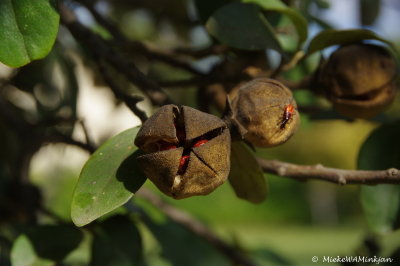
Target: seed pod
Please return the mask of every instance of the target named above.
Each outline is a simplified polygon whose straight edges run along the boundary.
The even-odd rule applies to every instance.
[[[379,46],[359,43],[343,46],[336,50],[330,57],[327,62],[321,65],[317,74],[314,86],[324,94],[333,104],[335,109],[340,113],[349,117],[356,118],[368,118],[374,116],[383,111],[390,105],[394,98],[395,94],[395,85],[394,78],[396,74],[396,64],[394,59],[386,49]]]
[[[272,147],[286,142],[295,132],[300,122],[299,114],[297,110],[297,105],[290,90],[278,81],[264,78],[259,78],[251,81],[239,88],[237,95],[232,102],[233,113],[234,119],[248,132],[244,132],[243,138],[256,146],[263,147]]]
[[[230,167],[230,133],[224,121],[217,117],[186,106],[179,107],[174,105],[166,105],[161,108],[143,124],[136,137],[135,144],[146,153],[137,157],[138,163],[147,177],[164,193],[175,198],[180,199],[196,195],[206,195],[225,182],[228,176]]]

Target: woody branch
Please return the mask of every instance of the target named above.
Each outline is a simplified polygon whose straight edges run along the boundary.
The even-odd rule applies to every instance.
[[[325,181],[342,185],[349,184],[361,184],[365,185],[388,184],[400,184],[400,169],[392,168],[384,170],[369,171],[365,170],[348,170],[326,167],[320,164],[314,165],[300,165],[278,161],[279,160],[266,160],[258,157],[257,160],[264,172],[275,174],[282,177],[289,178],[300,181],[315,180]]]

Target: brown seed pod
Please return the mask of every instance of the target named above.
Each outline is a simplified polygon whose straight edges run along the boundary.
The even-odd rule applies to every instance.
[[[394,78],[396,74],[396,65],[395,60],[385,48],[375,45],[358,43],[343,46],[336,50],[330,57],[327,62],[321,65],[313,85],[316,89],[321,91],[333,104],[335,109],[340,113],[349,117],[356,118],[368,118],[374,116],[383,111],[390,105],[394,98],[395,94],[395,86]]]
[[[236,97],[232,100],[233,118],[239,126],[246,129],[241,132],[243,138],[256,146],[263,147],[272,147],[286,142],[294,133],[299,125],[300,119],[297,109],[297,105],[290,90],[278,81],[264,78],[257,78],[241,86],[237,93]]]
[[[147,177],[164,193],[175,198],[180,199],[196,195],[206,195],[225,182],[228,176],[230,167],[230,133],[224,121],[217,117],[186,106],[179,107],[174,105],[166,105],[161,108],[143,124],[136,137],[135,144],[146,153],[137,157],[138,163]]]

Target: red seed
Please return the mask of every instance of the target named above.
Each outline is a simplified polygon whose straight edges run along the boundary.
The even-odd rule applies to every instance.
[[[162,151],[169,150],[177,148],[178,147],[174,144],[166,142],[161,142],[159,145],[159,150]]]
[[[180,167],[181,167],[185,166],[188,162],[189,160],[189,156],[187,155],[183,156],[182,157],[180,160]]]
[[[181,174],[183,174],[185,172],[188,165],[189,160],[189,156],[187,155],[185,155],[181,157],[179,167],[178,173]]]
[[[194,147],[198,147],[202,145],[203,145],[209,141],[205,139],[201,139],[203,140],[199,140],[192,146]]]

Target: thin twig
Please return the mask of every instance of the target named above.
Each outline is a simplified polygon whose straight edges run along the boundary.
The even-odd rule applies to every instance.
[[[89,50],[93,52],[94,57],[102,58],[105,60],[134,84],[147,96],[154,105],[161,106],[167,104],[171,104],[172,100],[168,96],[158,85],[158,84],[150,79],[140,71],[139,71],[135,65],[113,49],[111,45],[98,35],[94,33],[78,22],[74,14],[61,1],[59,7],[59,8],[63,24],[66,25],[74,37]]]
[[[158,196],[147,189],[141,188],[136,194],[147,200],[161,211],[169,218],[174,221],[182,225],[197,235],[206,240],[213,246],[223,254],[235,265],[251,266],[255,266],[255,263],[250,260],[247,256],[240,251],[234,248],[228,244],[223,240],[216,235],[211,231],[203,224],[198,220],[193,217],[189,214],[171,205],[164,201]]]
[[[300,80],[298,81],[290,81],[279,77],[279,78],[276,79],[292,90],[296,90],[303,89],[312,90],[312,76],[310,75],[311,76],[306,76]]]
[[[200,87],[206,86],[217,83],[237,83],[241,81],[251,80],[251,76],[248,75],[244,73],[241,73],[235,76],[210,75],[206,77],[204,76],[195,77],[184,80],[159,81],[158,82],[159,85],[163,87],[189,87],[193,86]]]
[[[57,134],[51,134],[53,135],[43,137],[43,142],[46,143],[62,143],[72,145],[80,148],[90,153],[93,153],[96,149],[96,147],[88,143],[81,142],[72,138],[71,136],[66,135],[59,133]]]
[[[116,98],[117,98],[123,101],[132,112],[140,119],[143,124],[147,119],[148,118],[145,112],[139,108],[137,106],[138,103],[143,100],[143,98],[139,96],[128,95],[124,93],[122,89],[115,83],[104,62],[99,60],[98,62],[98,66],[103,78],[113,92]]]
[[[311,166],[307,165],[299,165],[283,162],[276,160],[268,160],[257,158],[258,163],[265,172],[275,174],[279,176],[294,179],[298,181],[316,180],[325,181],[342,185],[349,184],[361,184],[365,185],[388,184],[400,184],[400,170],[398,169],[392,168],[384,170],[371,171],[363,170],[346,170],[326,167],[320,164]]]
[[[286,62],[286,60],[284,56],[285,55],[281,55],[280,62],[278,66],[273,70],[269,77],[269,78],[273,79],[277,77],[283,70],[283,68]]]
[[[199,87],[206,86],[217,82],[215,80],[209,77],[210,78],[202,77],[192,77],[192,78],[180,80],[160,81],[158,81],[158,84],[163,87],[169,88],[176,87],[188,87],[197,86]]]
[[[93,16],[98,23],[102,26],[112,35],[114,39],[121,41],[125,40],[125,37],[117,27],[103,16],[95,9],[94,5],[97,1],[89,0],[80,0],[79,3],[86,7]]]
[[[186,55],[198,59],[206,57],[213,55],[218,55],[227,53],[230,49],[229,47],[225,45],[215,44],[216,45],[211,45],[207,47],[202,49],[184,48],[178,48],[174,49],[175,53]]]
[[[148,59],[161,61],[175,67],[179,68],[196,75],[203,75],[203,73],[192,66],[187,62],[180,59],[177,54],[172,51],[166,50],[162,50],[158,48],[152,47],[144,43],[138,41],[134,41],[128,40],[116,25],[107,19],[98,12],[93,6],[93,1],[83,0],[79,2],[84,5],[92,14],[98,23],[104,27],[114,38],[117,42],[121,44],[125,47],[130,48],[139,52],[148,58]]]
[[[270,78],[275,78],[283,72],[285,72],[291,69],[297,65],[301,61],[305,58],[305,53],[301,50],[300,50],[296,52],[291,59],[287,61],[285,57],[283,56],[281,56],[281,60],[279,66],[274,70],[270,76]]]
[[[191,64],[186,61],[182,60],[179,55],[171,51],[166,50],[162,50],[148,44],[137,42],[139,41],[131,41],[125,43],[129,48],[133,48],[141,51],[148,59],[153,60],[157,60],[170,65],[176,68],[179,68],[197,76],[205,76],[205,74],[201,71],[192,66]]]

